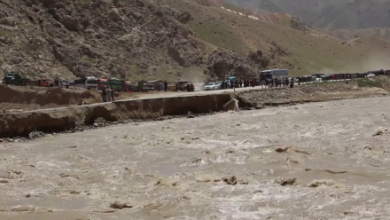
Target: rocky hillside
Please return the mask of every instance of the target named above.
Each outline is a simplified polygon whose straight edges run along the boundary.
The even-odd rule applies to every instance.
[[[224,0],[225,2],[234,4],[243,7],[251,8],[256,12],[269,12],[272,10],[275,12],[284,11],[290,14],[301,18],[306,22],[311,25],[322,28],[352,29],[356,29],[378,27],[386,27],[390,26],[390,0],[378,0],[374,1],[360,0],[267,0],[273,4],[262,4],[260,0]]]
[[[115,76],[132,80],[147,79],[165,79],[174,81],[179,79],[200,80],[207,78],[221,78],[226,75],[235,75],[239,77],[255,76],[259,70],[269,68],[289,68],[294,75],[305,74],[321,70],[339,71],[351,66],[357,67],[363,60],[369,58],[367,54],[383,50],[384,54],[389,50],[382,47],[383,42],[378,42],[378,47],[371,47],[371,41],[363,41],[347,44],[311,28],[301,21],[286,14],[277,14],[273,16],[264,16],[257,20],[222,9],[217,1],[201,0],[81,0],[77,1],[65,0],[0,0],[0,73],[14,70],[19,71],[32,78],[38,78],[46,75],[67,78],[82,77],[88,75],[101,76]]]
[[[204,44],[197,41],[193,36],[193,32],[184,25],[192,16],[188,13],[166,7],[159,7],[145,1],[139,0],[132,1],[126,0],[82,0],[78,1],[62,0],[2,0],[0,4],[0,48],[2,55],[0,61],[2,70],[16,70],[21,71],[33,77],[38,77],[42,75],[58,75],[69,77],[91,75],[99,76],[110,75],[121,77],[140,78],[154,78],[163,74],[168,78],[177,76],[183,68],[203,64]]]

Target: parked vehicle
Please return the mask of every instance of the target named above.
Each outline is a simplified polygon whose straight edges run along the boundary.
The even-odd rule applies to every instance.
[[[85,77],[87,78],[74,80],[74,85],[75,87],[79,87],[89,89],[98,89],[98,79],[96,77],[90,76]]]
[[[222,81],[218,81],[214,83],[218,86],[218,89],[222,89]]]
[[[176,90],[174,91],[183,91],[187,90],[187,84],[191,82],[183,81],[178,81],[180,82],[176,83]]]
[[[15,72],[8,72],[7,74],[6,72],[4,79],[3,77],[3,82],[4,84],[13,85],[27,86],[29,79],[22,76],[19,73]]]
[[[204,86],[205,91],[206,90],[214,90],[219,89],[219,85],[217,83],[213,82],[210,82],[208,83]]]
[[[261,71],[259,75],[260,81],[267,81],[267,79],[270,80],[277,78],[281,79],[288,78],[289,78],[288,71],[287,69],[274,69],[270,70],[267,70]]]
[[[109,84],[107,78],[99,78],[98,81],[98,90],[102,90],[104,86],[108,86]]]
[[[122,90],[126,92],[134,92],[135,88],[134,85],[132,85],[130,81],[127,81],[123,80],[122,82],[123,86]]]
[[[123,84],[120,79],[112,77],[113,78],[109,78],[108,81],[109,85],[111,88],[111,89],[119,92],[122,91],[123,85]]]

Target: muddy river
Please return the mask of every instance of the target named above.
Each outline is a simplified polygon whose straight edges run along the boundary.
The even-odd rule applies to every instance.
[[[71,134],[56,135],[21,143],[0,143],[0,219],[15,220],[41,220],[64,219],[68,220],[145,219],[201,219],[226,220],[241,219],[387,219],[390,214],[390,148],[390,98],[370,98],[309,104],[260,110],[222,113],[204,117],[179,119],[148,123],[120,125]]]

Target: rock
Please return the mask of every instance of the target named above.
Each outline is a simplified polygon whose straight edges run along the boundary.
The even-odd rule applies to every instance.
[[[123,20],[119,13],[118,9],[114,8],[110,10],[109,14],[109,18],[116,22],[122,21]]]
[[[12,17],[4,17],[0,19],[0,24],[8,26],[12,26],[12,27],[16,25],[16,18]]]
[[[15,64],[19,64],[24,61],[23,60],[21,57],[20,57],[11,57],[10,60],[11,63]]]
[[[37,138],[44,137],[46,134],[40,131],[32,131],[34,132],[30,132],[28,136],[29,139],[33,139]]]

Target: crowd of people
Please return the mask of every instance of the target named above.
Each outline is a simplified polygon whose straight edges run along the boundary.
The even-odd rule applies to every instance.
[[[292,77],[291,79],[287,78],[273,78],[267,79],[264,81],[260,81],[259,79],[253,78],[255,79],[245,80],[234,80],[236,81],[230,80],[226,80],[222,82],[221,87],[222,89],[233,88],[253,87],[261,85],[265,85],[275,87],[283,86],[287,86],[294,87],[294,80]]]

